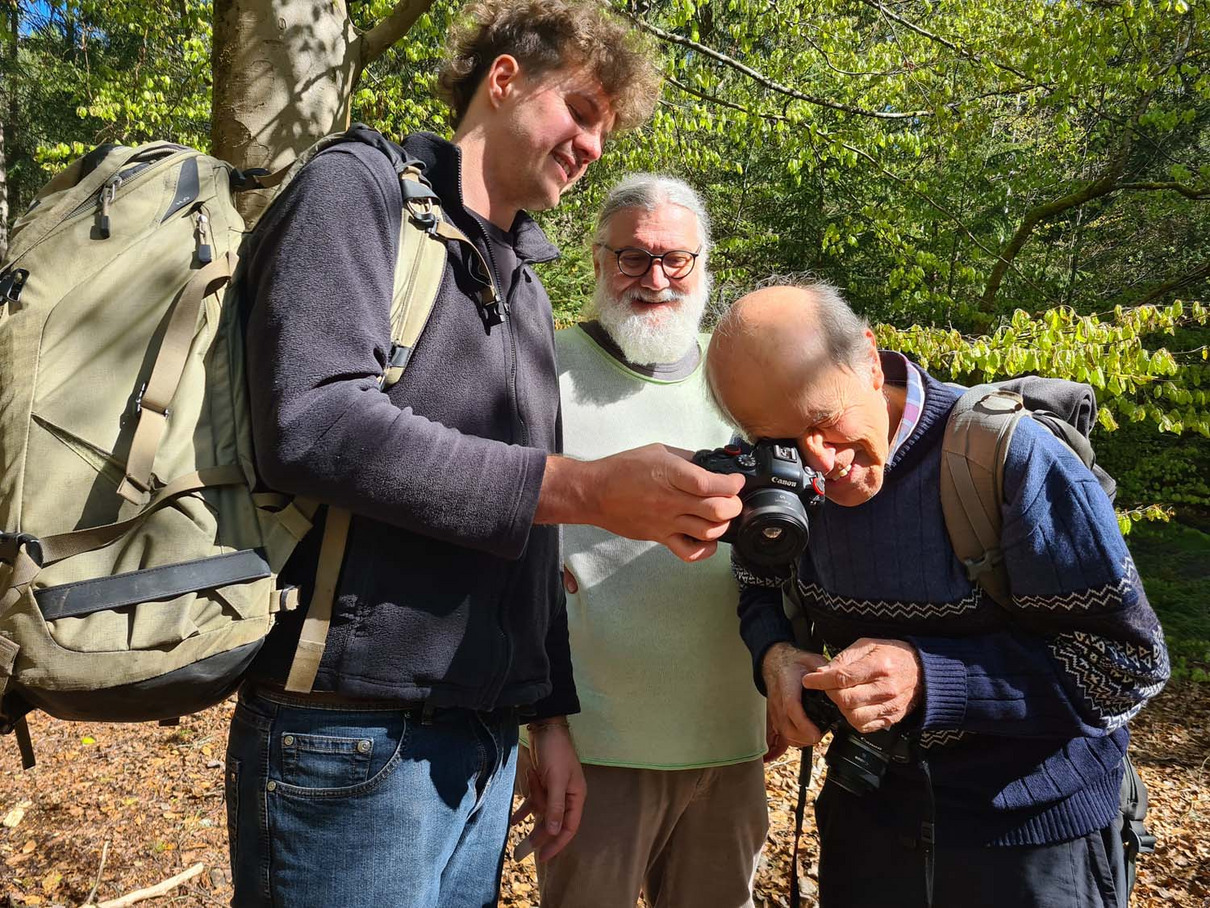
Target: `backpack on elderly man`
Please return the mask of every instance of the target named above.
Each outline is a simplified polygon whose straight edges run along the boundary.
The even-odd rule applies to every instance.
[[[1000,546],[1004,467],[1014,431],[1021,418],[1031,417],[1060,439],[1087,466],[1112,502],[1116,492],[1116,482],[1097,464],[1089,435],[1096,422],[1095,392],[1089,385],[1065,380],[1030,376],[982,385],[964,391],[951,412],[943,440],[941,472],[941,501],[951,544],[971,579],[999,604],[1009,604],[1011,593]],[[1134,887],[1137,855],[1154,851],[1156,840],[1143,823],[1148,807],[1146,788],[1127,753],[1123,762],[1124,772],[1120,790],[1121,830],[1126,866],[1127,892]]]
[[[233,201],[240,191],[284,186],[320,151],[341,141],[360,141],[383,151],[398,172],[404,202],[391,313],[392,349],[379,385],[397,382],[434,306],[450,240],[472,245],[445,217],[419,163],[406,159],[378,133],[361,125],[316,143],[287,170],[246,174],[223,161],[174,143],[97,148],[54,177],[15,226],[7,257],[0,265],[0,732],[16,732],[26,767],[34,763],[24,716],[34,708],[68,720],[114,721],[170,720],[220,702],[236,688],[279,611],[297,605],[297,590],[278,588],[277,574],[315,519],[319,505],[261,489],[256,473],[245,381],[243,326],[236,267],[247,228]],[[310,691],[320,661],[349,526],[349,513],[329,508],[315,590],[287,687]],[[485,309],[496,303],[490,281],[479,297]]]

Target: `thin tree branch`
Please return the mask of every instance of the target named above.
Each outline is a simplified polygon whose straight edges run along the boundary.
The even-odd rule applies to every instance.
[[[828,54],[807,35],[803,34],[803,40],[819,53],[827,67],[838,74],[853,77],[864,77],[883,78],[902,74],[906,71],[902,68],[883,71],[848,71],[841,69],[833,64]]]
[[[968,50],[940,36],[933,33],[898,15],[875,0],[859,0],[863,3],[925,38],[940,44],[950,49],[973,62],[982,63],[985,58],[981,55]],[[1016,68],[999,62],[989,57],[987,61],[1001,70],[1011,73],[1032,84],[1041,84]]]
[[[1131,304],[1135,306],[1149,304],[1175,290],[1187,285],[1201,280],[1210,277],[1210,258],[1200,265],[1188,272],[1170,279],[1158,285],[1137,301]]]
[[[742,73],[761,85],[780,94],[818,106],[869,118],[888,120],[918,119],[933,116],[931,111],[923,110],[903,112],[872,111],[843,104],[807,94],[779,83],[727,55],[692,40],[657,27],[624,10],[623,13],[641,28],[664,41],[686,47]]]
[[[1143,191],[1174,191],[1190,199],[1199,200],[1210,199],[1210,188],[1202,189],[1197,189],[1178,182],[1129,182],[1117,184],[1115,189],[1120,190]]]
[[[433,0],[400,0],[388,15],[360,37],[360,67],[366,67],[402,38],[421,15],[432,6]]]
[[[191,867],[153,886],[135,891],[116,899],[104,901],[94,906],[86,905],[82,908],[125,908],[140,901],[159,897],[201,873],[204,868],[204,863],[196,863]]]

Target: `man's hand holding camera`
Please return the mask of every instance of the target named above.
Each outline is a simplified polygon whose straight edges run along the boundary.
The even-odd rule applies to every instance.
[[[806,716],[801,702],[805,676],[827,663],[823,656],[801,650],[789,643],[777,643],[768,650],[762,662],[762,673],[767,694],[769,722],[781,743],[801,747],[814,746],[822,736],[820,731]]]
[[[712,556],[718,546],[716,540],[727,531],[728,522],[739,515],[742,502],[736,497],[743,485],[743,476],[712,474],[690,462],[691,452],[654,444],[591,461],[579,461],[557,456],[549,457],[534,523],[589,523],[626,538],[649,540],[661,543],[683,560],[691,562]]]
[[[917,707],[923,692],[923,675],[916,650],[910,644],[896,640],[861,638],[828,662],[820,655],[806,652],[786,643],[775,645],[765,655],[762,671],[768,696],[770,716],[774,731],[787,743],[800,747],[813,746],[821,737],[820,730],[807,718],[802,706],[803,689],[821,691],[837,706],[847,722],[859,733],[866,734],[888,728],[903,719]]]

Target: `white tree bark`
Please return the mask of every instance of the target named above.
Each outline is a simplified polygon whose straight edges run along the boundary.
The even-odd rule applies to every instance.
[[[402,37],[419,16],[430,6],[433,0],[401,0],[381,22],[368,32],[360,33],[349,19],[346,0],[216,0],[214,5],[212,135],[212,153],[241,167],[278,169],[321,136],[348,127],[352,93],[364,67]],[[249,199],[251,209],[245,215],[258,213],[261,204]]]

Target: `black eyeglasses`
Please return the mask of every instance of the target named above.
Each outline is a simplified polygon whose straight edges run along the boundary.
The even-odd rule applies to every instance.
[[[701,250],[694,252],[684,250],[671,250],[659,255],[655,255],[641,248],[635,247],[625,247],[617,249],[604,244],[598,244],[615,255],[619,272],[630,277],[641,277],[649,271],[654,262],[659,261],[666,276],[673,279],[683,279],[692,272]]]

